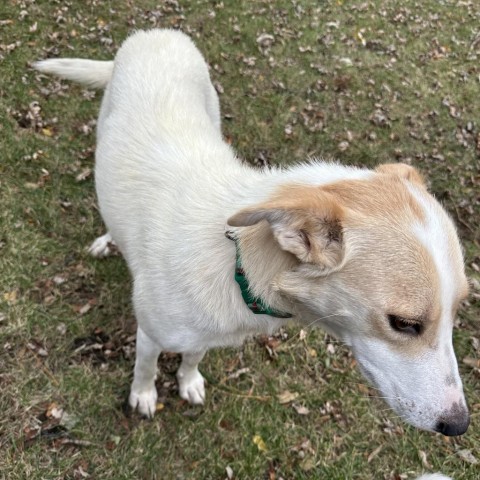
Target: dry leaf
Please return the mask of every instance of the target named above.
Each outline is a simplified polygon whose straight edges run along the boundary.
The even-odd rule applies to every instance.
[[[277,395],[277,398],[280,404],[286,404],[292,402],[297,398],[299,397],[299,393],[295,392],[291,392],[287,390]]]
[[[227,379],[236,379],[240,377],[242,375],[249,372],[250,370],[249,366],[244,368],[242,368],[228,375]]]
[[[81,171],[75,178],[77,182],[83,181],[87,179],[92,173],[92,170],[89,168],[87,168]]]
[[[47,408],[46,412],[45,414],[47,418],[52,418],[59,419],[62,417],[63,413],[63,409],[58,406],[55,402],[52,402]]]
[[[42,357],[44,357],[48,356],[48,352],[40,343],[35,340],[32,340],[27,343],[27,347],[38,355]]]
[[[256,42],[262,47],[270,47],[274,42],[274,36],[266,33],[263,33],[257,37]]]
[[[90,303],[86,303],[78,309],[78,313],[81,315],[83,315],[87,313],[91,308],[91,304]]]
[[[372,460],[380,453],[383,448],[383,445],[381,445],[375,449],[368,457],[367,459],[367,463],[371,463]]]
[[[259,451],[261,451],[266,452],[267,450],[266,444],[265,443],[261,436],[257,434],[253,438],[253,442],[257,447]]]
[[[12,291],[4,293],[3,297],[6,302],[10,304],[15,304],[17,301],[18,291],[16,290],[12,290]]]
[[[311,470],[315,467],[315,464],[313,459],[309,457],[309,458],[304,459],[300,464],[300,468],[304,471],[307,472]]]
[[[480,368],[480,359],[476,359],[471,357],[466,357],[463,359],[463,363],[473,368]]]
[[[293,407],[299,415],[307,415],[311,412],[310,411],[307,407],[293,403],[292,405]]]
[[[456,454],[463,460],[471,464],[475,465],[478,463],[478,459],[474,456],[470,450],[466,449],[463,449],[456,452]]]
[[[427,455],[425,451],[419,450],[418,453],[423,465],[426,469],[432,469],[432,465],[428,462],[427,457]]]

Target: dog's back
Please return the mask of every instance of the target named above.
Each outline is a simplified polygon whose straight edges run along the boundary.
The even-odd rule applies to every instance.
[[[218,99],[211,87],[207,66],[204,59],[189,37],[177,30],[156,30],[137,32],[126,40],[116,55],[112,78],[108,87],[108,96],[103,101],[107,116],[114,108],[117,114],[125,110],[125,121],[139,122],[145,131],[159,128],[169,131],[173,128],[179,129],[178,125],[200,125],[204,128],[208,128],[211,122],[219,134],[220,124]],[[174,130],[175,137],[180,132]],[[103,125],[99,125],[100,132]]]
[[[171,30],[153,30],[145,32],[138,32],[126,40],[117,54],[111,80],[107,87],[99,116],[96,158],[96,184],[102,216],[132,268],[139,259],[138,251],[148,240],[144,225],[161,222],[164,228],[155,234],[160,236],[163,231],[172,231],[168,224],[177,197],[195,171],[201,170],[201,166],[195,164],[195,152],[211,149],[221,144],[220,117],[217,97],[212,88],[206,63],[187,35]],[[132,190],[140,194],[132,196]]]

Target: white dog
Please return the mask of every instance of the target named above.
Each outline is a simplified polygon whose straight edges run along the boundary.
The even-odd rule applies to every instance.
[[[134,281],[133,300],[138,323],[136,364],[129,402],[144,415],[154,415],[157,397],[154,381],[160,350],[182,352],[182,362],[177,374],[181,397],[196,405],[205,402],[204,380],[197,367],[208,348],[239,344],[249,335],[276,331],[290,316],[304,324],[317,324],[350,345],[364,375],[382,392],[388,402],[406,421],[420,428],[456,436],[468,430],[469,418],[452,343],[453,318],[468,289],[458,237],[450,218],[427,190],[419,174],[411,166],[388,164],[371,171],[317,161],[291,168],[258,171],[239,162],[231,148],[222,140],[218,99],[202,56],[187,36],[174,30],[139,31],[125,41],[113,62],[56,58],[36,63],[34,68],[95,87],[106,87],[99,118],[95,176],[100,209],[109,232],[95,241],[90,250],[98,257],[108,252],[108,244],[113,238],[128,263]],[[231,240],[224,235],[226,222],[229,226]]]

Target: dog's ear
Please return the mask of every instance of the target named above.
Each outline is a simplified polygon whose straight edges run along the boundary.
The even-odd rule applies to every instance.
[[[411,182],[420,185],[425,186],[425,184],[422,175],[413,167],[409,165],[402,163],[392,163],[390,164],[384,164],[380,165],[376,168],[376,172],[385,174],[398,176],[402,178],[406,179]]]
[[[296,256],[300,261],[314,264],[320,267],[325,273],[337,268],[342,262],[345,253],[342,221],[343,217],[343,210],[334,197],[317,187],[292,187],[286,189],[275,199],[240,211],[228,220],[229,225],[237,227],[251,226],[262,221],[268,222],[274,236],[280,247]]]

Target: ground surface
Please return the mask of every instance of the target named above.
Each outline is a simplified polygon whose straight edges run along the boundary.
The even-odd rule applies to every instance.
[[[480,6],[475,0],[267,1],[86,1],[6,0],[0,4],[0,412],[0,478],[10,479],[281,479],[408,479],[420,472],[441,470],[459,480],[480,478],[479,310],[480,138]],[[290,164],[312,156],[335,157],[348,164],[373,166],[380,162],[398,160],[418,166],[456,221],[466,253],[467,270],[473,284],[471,296],[459,313],[454,341],[472,413],[472,424],[465,437],[450,439],[404,426],[366,387],[347,350],[319,332],[301,332],[292,327],[276,338],[252,340],[241,349],[209,352],[201,368],[209,382],[206,408],[191,408],[177,397],[174,373],[179,358],[167,354],[161,357],[158,384],[161,405],[153,422],[125,415],[122,405],[128,391],[134,357],[134,321],[129,299],[130,281],[121,256],[99,261],[88,257],[84,247],[104,230],[96,208],[92,173],[95,142],[94,126],[101,95],[56,79],[42,77],[29,69],[29,61],[52,56],[76,56],[109,59],[130,30],[155,26],[179,28],[192,35],[210,63],[212,76],[221,98],[224,132],[242,157],[253,163]]]

